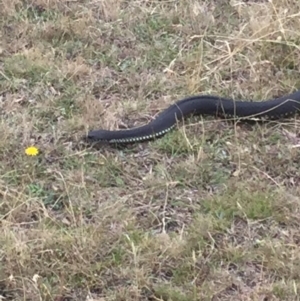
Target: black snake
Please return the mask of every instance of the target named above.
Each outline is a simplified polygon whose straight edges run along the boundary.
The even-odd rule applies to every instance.
[[[118,143],[122,144],[127,143],[141,142],[161,137],[175,127],[178,121],[192,115],[209,115],[233,118],[250,119],[253,117],[261,119],[277,119],[289,117],[296,114],[300,109],[300,89],[295,93],[261,102],[245,101],[234,101],[234,100],[217,96],[202,95],[187,97],[173,104],[163,111],[152,121],[145,125],[136,128],[112,131],[100,129],[101,130],[93,130],[89,132],[86,138],[91,141],[102,141],[110,143]]]

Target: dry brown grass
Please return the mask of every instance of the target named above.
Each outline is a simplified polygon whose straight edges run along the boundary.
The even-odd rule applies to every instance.
[[[300,4],[297,0],[249,1],[137,1],[115,1],[2,0],[0,14],[0,77],[1,135],[0,146],[1,162],[0,193],[0,296],[6,300],[132,300],[171,301],[212,300],[297,300],[300,286],[300,199],[299,122],[296,118],[286,122],[261,125],[233,125],[221,120],[194,118],[160,140],[120,150],[104,148],[99,150],[79,147],[81,136],[89,129],[139,125],[147,121],[174,101],[191,94],[214,94],[243,99],[266,99],[289,93],[299,88],[300,48]],[[36,157],[26,157],[23,149],[32,144],[40,148],[41,154]]]

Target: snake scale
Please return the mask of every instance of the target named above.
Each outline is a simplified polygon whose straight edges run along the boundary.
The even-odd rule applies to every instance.
[[[178,122],[192,115],[209,115],[229,118],[234,119],[240,118],[245,120],[253,118],[266,119],[271,120],[290,117],[300,111],[300,90],[291,94],[277,98],[261,102],[255,101],[235,101],[230,99],[217,96],[205,95],[198,95],[185,98],[176,102],[164,110],[153,120],[147,124],[136,128],[112,131],[103,129],[90,131],[87,135],[87,140],[97,142],[106,142],[114,144],[122,144],[140,142],[146,141],[161,137],[175,127]]]

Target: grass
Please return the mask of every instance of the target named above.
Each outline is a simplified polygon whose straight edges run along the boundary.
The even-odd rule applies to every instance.
[[[0,16],[0,104],[1,108],[0,173],[0,296],[6,300],[98,300],[204,301],[209,300],[297,300],[300,287],[299,216],[300,212],[299,119],[263,124],[234,124],[211,118],[193,117],[161,139],[121,149],[103,148],[97,149],[82,145],[81,138],[89,129],[131,127],[147,122],[157,113],[176,100],[191,94],[214,94],[239,99],[263,100],[294,92],[299,86],[300,39],[299,2],[286,0],[260,1],[107,1],[62,1],[52,0],[26,1],[2,1]],[[26,157],[24,149],[33,144],[41,150],[37,157]]]

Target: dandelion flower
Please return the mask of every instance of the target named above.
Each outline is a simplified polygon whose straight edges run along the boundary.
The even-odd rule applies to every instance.
[[[38,155],[39,151],[39,150],[38,148],[34,146],[31,146],[25,149],[25,151],[26,155],[30,156],[34,156]]]

